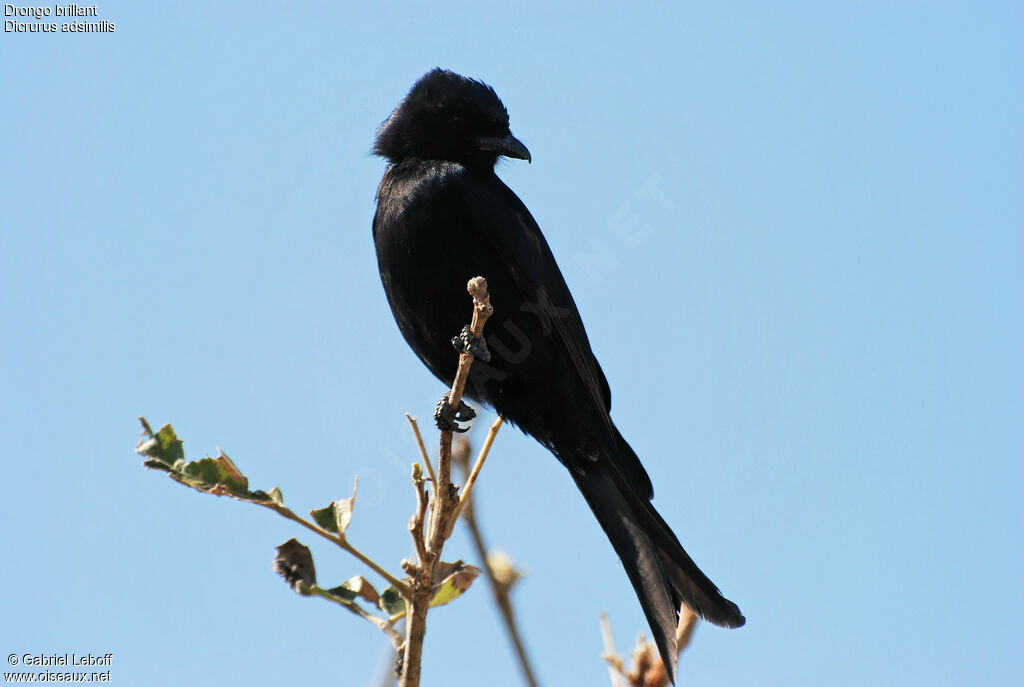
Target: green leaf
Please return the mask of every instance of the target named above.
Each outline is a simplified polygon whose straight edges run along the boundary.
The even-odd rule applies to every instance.
[[[227,482],[221,482],[226,484],[236,491],[248,492],[248,478],[241,472],[230,458],[224,452],[219,450],[219,454],[216,460],[227,476]]]
[[[354,504],[358,487],[358,476],[356,474],[352,497],[345,499],[340,499],[334,502],[335,515],[336,521],[336,528],[339,533],[344,534],[351,521],[354,511]]]
[[[378,604],[388,615],[397,615],[405,612],[406,606],[405,601],[400,592],[394,586],[390,586],[380,593],[380,598]]]
[[[228,495],[247,500],[267,500],[266,494],[261,498],[259,494],[248,491],[248,480],[234,465],[226,455],[220,454],[216,459],[207,457],[197,461],[192,461],[180,468],[180,476],[172,473],[173,477],[195,488],[217,495]]]
[[[183,442],[177,437],[173,427],[169,424],[165,424],[157,433],[156,438],[159,443],[161,455],[161,459],[165,462],[172,465],[179,460],[183,460],[185,456],[183,448]]]
[[[358,486],[358,476],[356,476],[352,497],[333,501],[329,506],[319,509],[310,510],[310,514],[318,525],[323,529],[333,533],[344,534],[351,521],[354,508],[354,503]]]
[[[343,584],[326,590],[326,592],[347,602],[353,602],[357,596],[356,592],[346,587]]]
[[[328,506],[320,509],[311,510],[310,513],[316,523],[323,529],[334,533],[338,533],[335,511],[335,501]]]
[[[159,455],[159,443],[154,436],[150,438],[142,441],[136,446],[136,453],[144,456],[155,457]]]
[[[436,585],[429,606],[434,607],[446,604],[461,596],[472,584],[482,571],[478,568],[458,561],[453,564],[438,563],[438,570],[443,566],[451,566],[451,572],[444,577],[440,584]]]
[[[370,582],[360,575],[358,575],[342,584],[356,591],[359,596],[368,602],[376,605],[379,600],[379,594]]]
[[[142,464],[149,468],[165,471],[175,481],[203,492],[219,496],[227,495],[240,500],[264,504],[272,502],[283,506],[280,490],[275,487],[273,495],[259,490],[249,491],[248,479],[222,450],[216,458],[206,457],[200,460],[186,463],[182,442],[176,435],[171,425],[167,424],[154,434],[144,418],[140,418],[146,438],[136,448],[137,452],[148,458]]]
[[[184,474],[206,484],[215,485],[227,479],[227,474],[214,458],[207,457],[198,461],[194,461],[187,464],[183,469]]]
[[[326,591],[330,593],[346,600],[351,601],[358,597],[362,598],[371,604],[378,605],[380,597],[378,593],[372,585],[364,577],[357,575],[338,586]]]
[[[177,437],[173,428],[170,424],[166,424],[154,435],[150,435],[149,438],[139,443],[136,448],[136,452],[150,458],[172,467],[179,461],[184,460],[183,442]],[[148,429],[148,425],[142,420],[144,428]]]
[[[274,503],[278,505],[284,505],[283,495],[279,487],[275,486],[268,495],[270,500]]]

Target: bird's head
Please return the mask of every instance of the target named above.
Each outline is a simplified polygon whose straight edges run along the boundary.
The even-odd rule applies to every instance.
[[[508,113],[493,89],[484,83],[438,68],[424,75],[378,129],[373,152],[395,163],[411,158],[454,161],[475,168],[492,168],[500,155],[531,161],[529,150],[510,133]]]

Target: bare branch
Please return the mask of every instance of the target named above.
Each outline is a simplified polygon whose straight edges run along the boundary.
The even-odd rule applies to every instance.
[[[475,517],[474,500],[466,498],[469,494],[464,492],[462,502],[464,515],[463,520],[469,529],[471,537],[478,556],[485,564],[485,568],[495,602],[499,609],[509,638],[512,643],[524,678],[530,687],[537,687],[538,683],[535,676],[518,629],[511,601],[510,590],[516,579],[514,575],[500,574],[495,569],[493,557],[489,556],[482,534]],[[477,473],[489,448],[489,444],[485,443],[474,469]],[[488,438],[492,440],[501,422],[501,417],[492,426],[492,431]],[[467,490],[470,485],[467,480]]]
[[[461,492],[459,501],[450,523],[448,535],[450,537],[453,528],[468,501],[473,487],[492,446],[498,431],[503,423],[503,417],[499,416],[492,424],[479,454],[476,462],[467,477],[465,485]]]
[[[273,510],[286,518],[296,522],[342,548],[373,570],[391,584],[407,599],[411,595],[410,586],[396,578],[367,556],[348,543],[347,538],[325,530],[297,515],[287,507],[276,503],[259,503],[262,505]]]
[[[346,601],[316,585],[306,585],[305,590],[311,595],[317,596],[340,605],[350,611],[377,626],[389,639],[396,650],[400,649],[403,640],[400,634],[392,627],[392,623],[386,620],[369,613],[357,604]]]
[[[623,660],[622,656],[617,653],[614,642],[614,637],[610,621],[607,615],[603,612],[599,614],[599,619],[604,646],[604,650],[602,657],[608,664],[609,675],[613,687],[625,687],[622,680]]]
[[[440,559],[444,543],[451,531],[450,524],[459,502],[457,488],[451,482],[452,431],[442,431],[436,478],[434,482],[434,497],[425,551],[421,554],[418,566],[407,566],[419,574],[411,576],[411,593],[407,609],[407,634],[402,662],[400,687],[419,687],[423,641],[425,634],[427,613],[433,589],[434,566]],[[470,328],[473,335],[479,337],[487,320],[493,312],[484,277],[474,277],[466,286],[474,301],[473,319]],[[448,400],[453,409],[459,407],[474,355],[467,350],[460,354],[459,364]]]
[[[630,667],[626,669],[624,658],[616,652],[610,622],[606,614],[601,613],[600,620],[605,649],[602,657],[607,662],[613,687],[668,687],[670,679],[657,647],[653,641],[645,639],[641,633],[630,656]],[[699,617],[686,606],[682,604],[676,631],[677,657],[689,646]]]
[[[417,423],[417,419],[406,413],[405,415],[411,427],[421,454],[421,458],[424,464],[432,484],[436,485],[436,475]]]
[[[423,564],[428,558],[424,533],[424,526],[429,498],[424,486],[424,482],[419,464],[413,464],[412,479],[417,498],[417,508],[410,521],[409,526],[420,563]]]

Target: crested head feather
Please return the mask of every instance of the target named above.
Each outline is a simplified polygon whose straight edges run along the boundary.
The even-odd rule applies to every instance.
[[[408,158],[441,159],[464,163],[480,163],[493,165],[497,157],[493,152],[482,150],[475,142],[481,136],[504,136],[509,134],[509,120],[507,110],[491,86],[448,70],[436,68],[419,79],[377,131],[373,152],[395,163]]]

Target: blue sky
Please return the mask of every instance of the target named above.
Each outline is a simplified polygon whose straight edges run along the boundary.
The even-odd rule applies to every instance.
[[[699,564],[745,612],[749,625],[733,632],[702,625],[680,664],[680,683],[731,685],[1007,685],[1024,677],[1019,619],[1024,609],[1024,422],[1024,67],[1019,3],[692,3],[640,8],[548,3],[416,5],[108,2],[98,7],[114,34],[0,35],[2,229],[0,235],[0,429],[5,455],[0,517],[8,553],[0,577],[0,648],[9,653],[113,653],[112,677],[121,684],[370,684],[387,670],[387,644],[374,629],[327,604],[294,596],[269,569],[274,547],[295,535],[313,547],[324,583],[363,572],[358,564],[263,510],[187,491],[138,465],[136,415],[176,425],[191,458],[223,447],[260,488],[278,485],[299,512],[348,494],[355,474],[362,480],[351,539],[391,569],[413,552],[405,527],[413,505],[408,466],[417,456],[402,413],[427,417],[443,390],[407,349],[394,325],[376,273],[369,223],[383,163],[369,154],[375,129],[419,75],[438,64],[491,83],[509,108],[513,132],[531,148],[534,164],[506,161],[498,172],[532,210],[556,253],[613,390],[613,416],[653,476],[656,504]],[[478,487],[485,535],[527,571],[514,596],[525,638],[543,684],[608,684],[596,614],[609,612],[622,648],[647,625],[614,554],[562,467],[528,437],[503,429]],[[521,684],[485,588],[430,617],[424,684]],[[468,539],[459,531],[447,556],[472,558]]]

